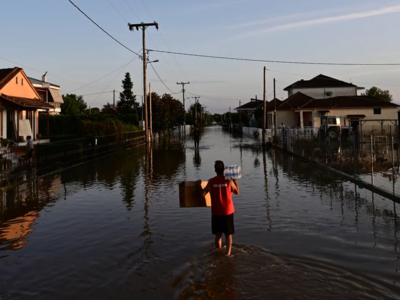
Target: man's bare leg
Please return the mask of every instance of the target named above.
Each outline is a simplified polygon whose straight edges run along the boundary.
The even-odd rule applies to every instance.
[[[217,233],[215,237],[215,247],[218,249],[222,249],[222,233]]]
[[[233,238],[232,240],[232,235],[229,235],[225,234],[226,244],[226,254],[228,257],[231,253],[232,245]]]

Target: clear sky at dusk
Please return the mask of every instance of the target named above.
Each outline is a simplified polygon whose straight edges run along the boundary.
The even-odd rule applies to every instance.
[[[117,39],[136,52],[141,51],[141,32],[130,32],[126,23],[159,22],[159,32],[153,27],[147,29],[147,48],[211,55],[275,60],[322,62],[366,63],[400,63],[400,1],[386,0],[284,0],[280,1],[258,0],[169,1],[158,0],[72,0],[89,16]],[[49,82],[61,85],[63,93],[75,93],[84,95],[85,101],[92,107],[102,107],[107,101],[112,103],[112,90],[121,91],[121,82],[125,72],[130,72],[134,83],[134,93],[142,96],[142,63],[136,56],[112,40],[79,12],[68,0],[22,0],[18,1],[2,1],[0,24],[0,68],[22,66],[29,77],[39,78],[47,70]],[[400,103],[400,66],[336,66],[302,65],[234,61],[182,56],[150,52],[150,59],[161,61],[153,66],[172,92],[179,92],[181,88],[176,82],[189,81],[187,98],[197,95],[201,96],[200,101],[212,113],[221,113],[237,107],[240,99],[243,104],[256,95],[262,100],[264,64],[268,69],[267,99],[272,99],[272,78],[277,79],[277,98],[287,98],[283,88],[299,79],[309,79],[319,74],[330,76],[368,88],[374,85],[389,90],[394,96],[395,102]],[[152,68],[148,66],[148,82],[152,82],[152,90],[160,94],[169,92],[156,76]],[[111,74],[90,85],[84,86],[110,73]],[[187,99],[187,107],[195,99]],[[182,94],[175,94],[176,98],[182,99]]]

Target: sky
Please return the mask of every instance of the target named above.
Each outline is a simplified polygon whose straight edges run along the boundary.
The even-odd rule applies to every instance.
[[[150,60],[160,60],[152,64],[159,78],[149,64],[147,70],[147,79],[158,94],[173,93],[177,99],[182,100],[181,86],[176,82],[191,82],[185,87],[186,110],[194,101],[193,96],[200,96],[199,102],[211,113],[223,113],[233,109],[255,97],[263,99],[263,67],[267,68],[267,100],[273,99],[273,78],[276,78],[276,97],[285,100],[288,94],[282,89],[298,80],[311,78],[322,74],[367,88],[374,86],[390,91],[396,103],[400,104],[400,41],[398,31],[400,27],[400,0],[384,0],[284,0],[280,1],[260,0],[204,0],[200,1],[176,0],[71,0],[83,11],[116,39],[134,52],[142,52],[142,32],[128,30],[127,23],[158,22],[159,30],[150,26],[146,31],[146,49],[219,56],[286,61],[353,63],[398,63],[398,66],[338,66],[287,64],[225,60],[167,54],[150,51]],[[39,79],[47,71],[48,81],[61,86],[61,92],[82,95],[89,106],[102,108],[105,103],[113,101],[113,89],[120,93],[122,81],[126,72],[130,72],[134,86],[134,92],[139,103],[143,94],[143,75],[142,62],[137,56],[114,41],[77,10],[68,0],[26,0],[14,1],[2,0],[2,16],[0,20],[0,68],[23,67],[28,76]]]

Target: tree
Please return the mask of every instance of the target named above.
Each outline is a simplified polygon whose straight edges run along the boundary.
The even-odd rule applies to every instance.
[[[67,94],[62,96],[63,99],[63,103],[61,105],[61,114],[70,115],[76,115],[84,113],[87,107],[87,105],[84,100],[82,96],[78,96],[75,94]]]
[[[185,111],[184,111],[182,103],[178,100],[173,98],[170,94],[165,94],[161,97],[156,93],[152,93],[152,126],[154,132],[158,132],[175,127],[175,126],[183,124],[183,120]]]
[[[115,107],[113,105],[107,102],[107,104],[103,105],[102,111]]]
[[[393,97],[390,93],[389,90],[383,90],[377,87],[374,86],[369,89],[367,89],[363,95],[377,98],[384,101],[391,102],[393,101]]]
[[[138,103],[136,101],[136,97],[133,93],[132,91],[133,87],[133,83],[131,80],[130,74],[128,71],[125,75],[125,79],[122,81],[122,85],[123,91],[120,95],[119,100],[116,104],[116,107],[119,113],[127,114],[131,114],[137,112]]]

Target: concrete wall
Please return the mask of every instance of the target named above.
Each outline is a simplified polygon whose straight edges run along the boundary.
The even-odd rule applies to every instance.
[[[357,89],[354,87],[340,87],[336,88],[295,88],[291,90],[291,94],[289,90],[289,96],[290,96],[298,92],[300,92],[316,99],[322,99],[331,98],[326,96],[325,95],[326,92],[332,92],[332,96],[330,97],[341,96],[356,96],[357,94]]]

